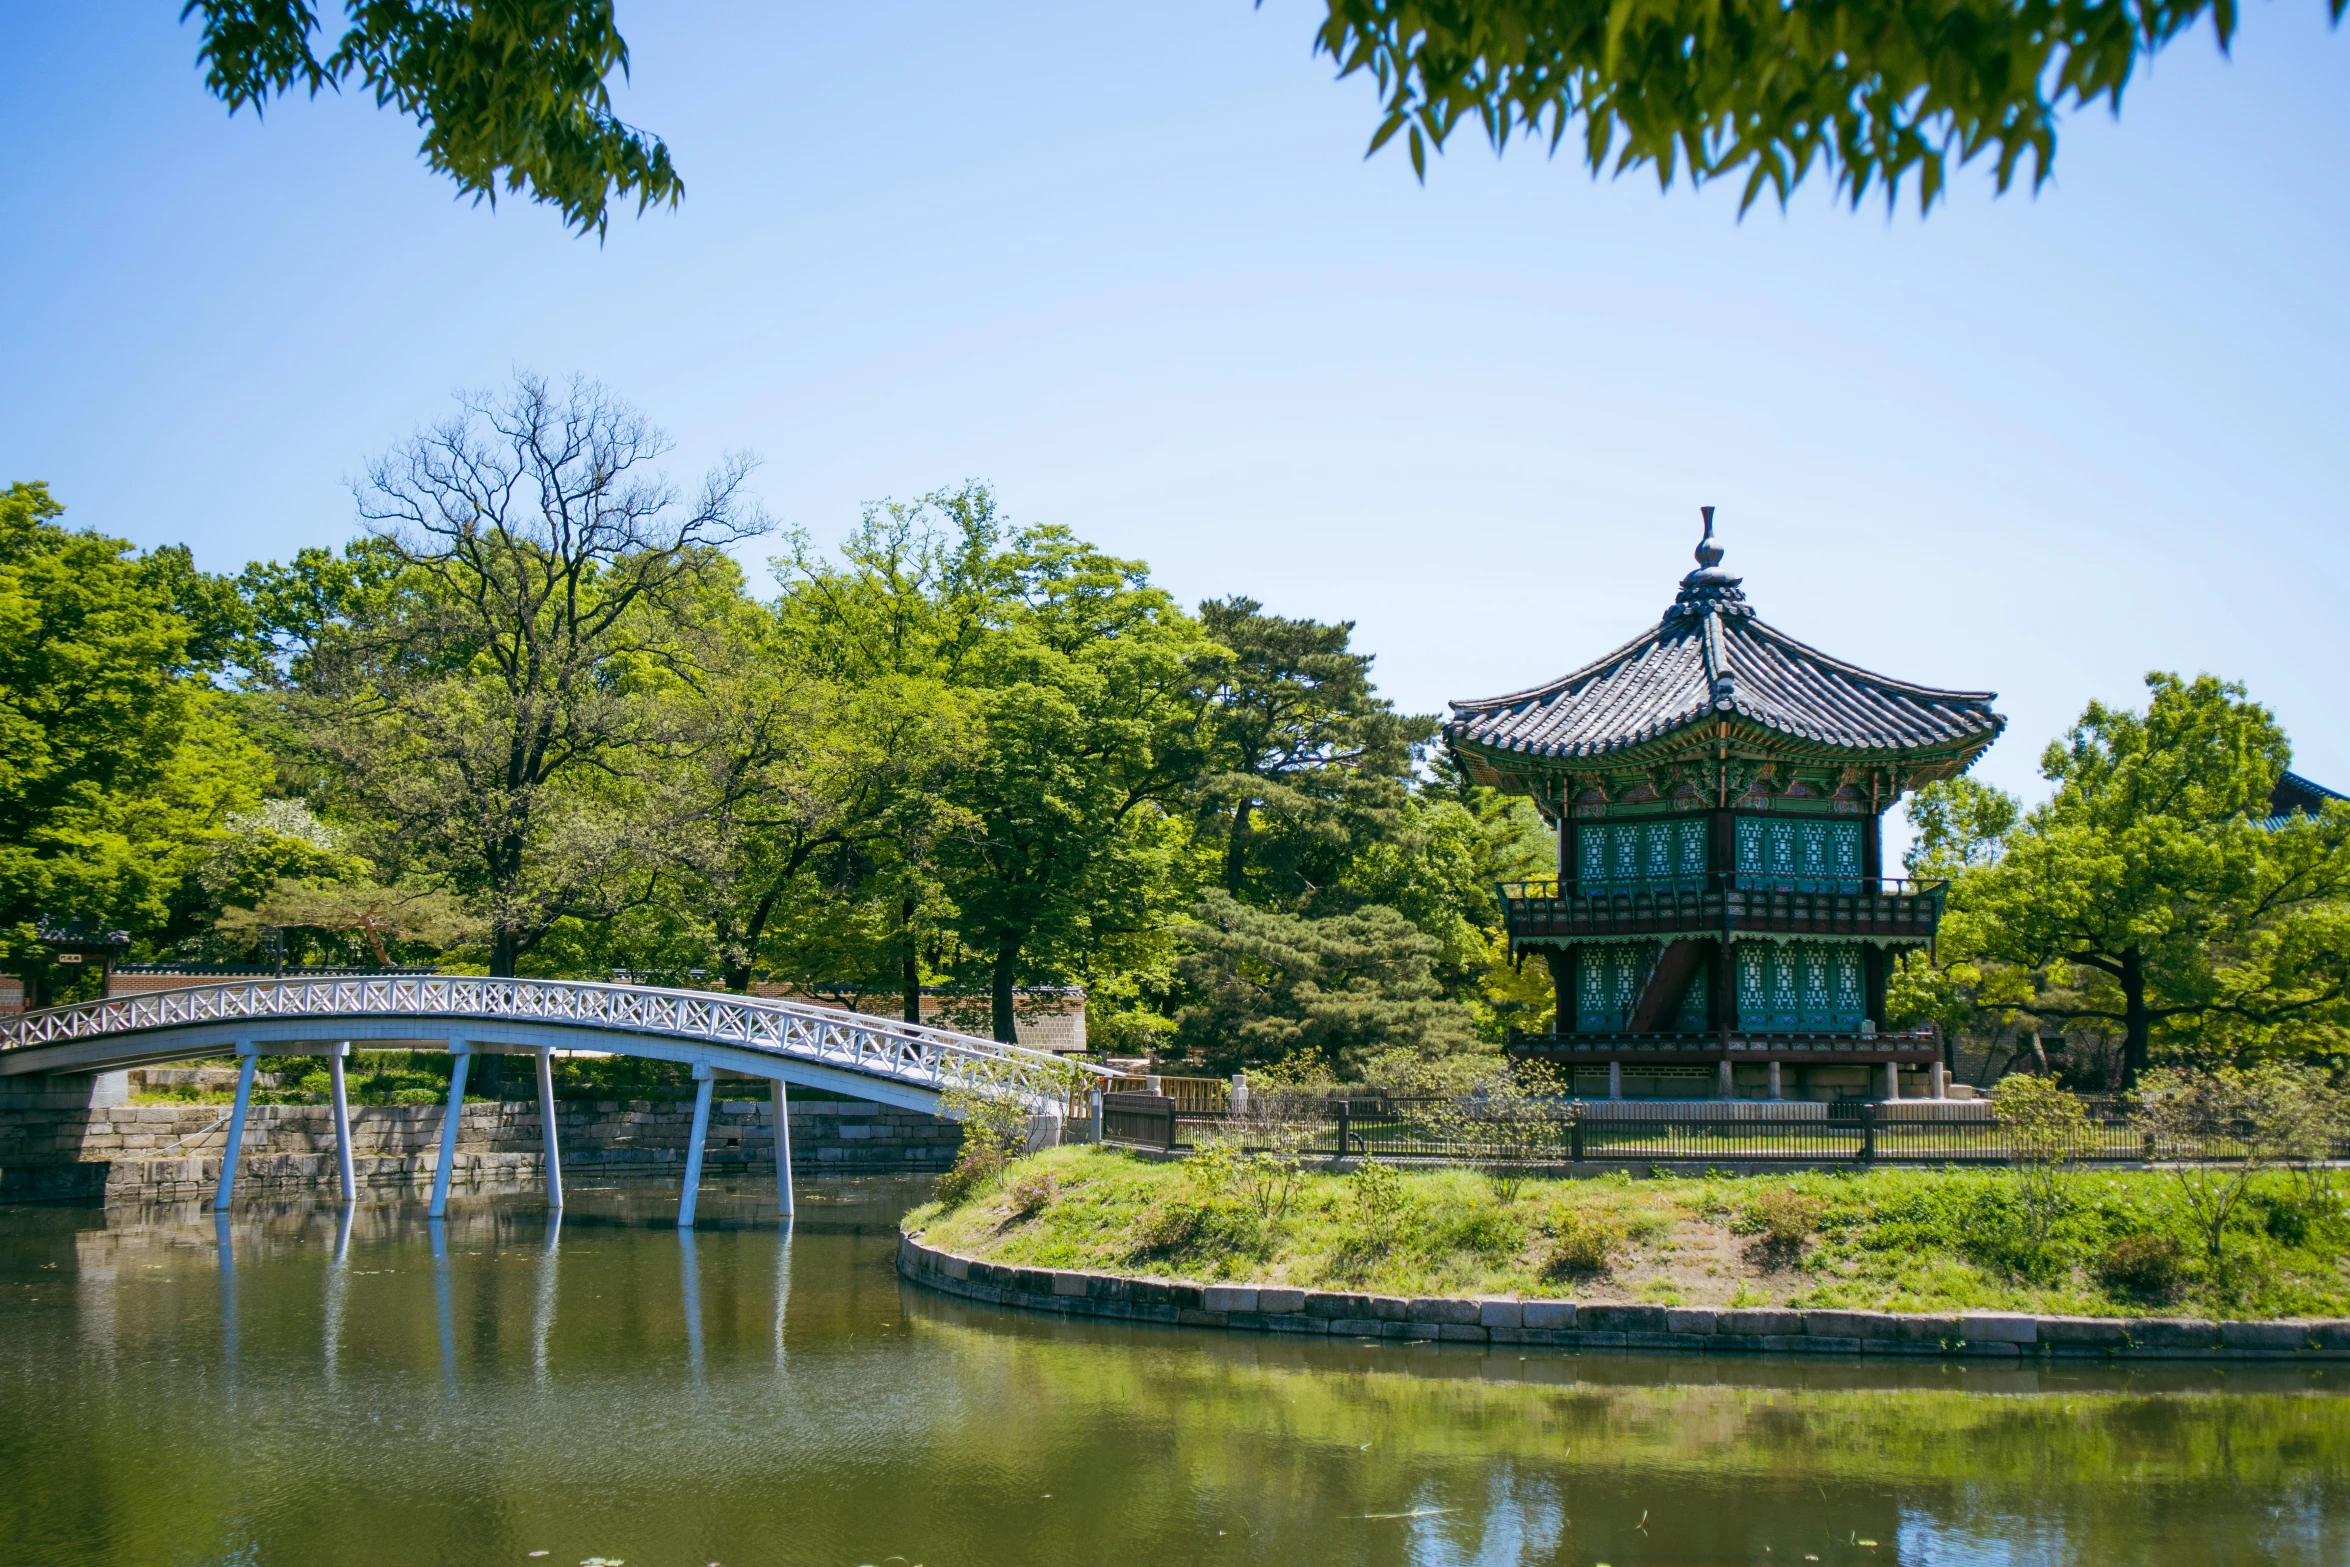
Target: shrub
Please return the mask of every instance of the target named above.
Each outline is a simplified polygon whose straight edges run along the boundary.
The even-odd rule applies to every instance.
[[[1137,1255],[1169,1254],[1184,1249],[1198,1239],[1206,1214],[1198,1202],[1178,1198],[1155,1202],[1140,1215],[1130,1229],[1131,1250]]]
[[[1486,1257],[1507,1257],[1518,1253],[1526,1243],[1526,1228],[1523,1220],[1507,1208],[1477,1205],[1450,1211],[1430,1238],[1433,1251],[1453,1250]]]
[[[1058,1182],[1050,1170],[1034,1170],[1014,1181],[1008,1191],[1009,1207],[1013,1218],[1026,1218],[1048,1205],[1058,1193]]]
[[[1406,1203],[1400,1175],[1393,1166],[1367,1157],[1345,1179],[1355,1223],[1364,1234],[1384,1239],[1391,1236]]]
[[[997,1177],[1026,1147],[1027,1115],[1015,1101],[951,1090],[943,1096],[943,1109],[962,1124],[963,1136],[955,1165],[939,1178],[934,1195],[943,1206],[953,1208]]]
[[[1559,1220],[1553,1231],[1543,1269],[1546,1275],[1557,1277],[1597,1275],[1607,1271],[1625,1238],[1623,1228],[1610,1218],[1570,1213]]]
[[[2149,1233],[2120,1236],[2108,1245],[2098,1262],[2098,1276],[2111,1289],[2153,1299],[2166,1298],[2178,1284],[2183,1251],[2176,1237]]]
[[[1805,1241],[1817,1232],[1826,1205],[1821,1200],[1787,1188],[1764,1191],[1747,1204],[1734,1227],[1742,1233],[1760,1234],[1766,1247],[1772,1251],[1792,1254],[1800,1251]]]

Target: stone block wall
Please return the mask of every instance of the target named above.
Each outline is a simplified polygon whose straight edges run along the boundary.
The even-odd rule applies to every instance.
[[[208,1196],[217,1182],[231,1111],[227,1104],[134,1106],[0,1105],[0,1198],[35,1200],[104,1196],[164,1201]],[[799,1174],[845,1174],[946,1168],[959,1148],[961,1127],[930,1115],[858,1101],[811,1101],[790,1106],[793,1167]],[[559,1101],[557,1135],[565,1168],[680,1165],[693,1121],[691,1103],[638,1101]],[[251,1106],[238,1179],[241,1186],[332,1186],[337,1176],[330,1106]],[[351,1113],[355,1171],[363,1184],[398,1184],[430,1178],[446,1111],[444,1106],[354,1106]],[[538,1177],[543,1141],[536,1102],[465,1105],[453,1175],[458,1179]],[[773,1106],[767,1100],[716,1100],[703,1154],[705,1171],[722,1175],[774,1164]]]

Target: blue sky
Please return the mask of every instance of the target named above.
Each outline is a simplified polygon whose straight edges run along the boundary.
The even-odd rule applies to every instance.
[[[0,262],[0,478],[46,478],[79,522],[148,544],[184,540],[215,570],[352,534],[348,477],[466,388],[527,368],[598,376],[674,432],[681,480],[730,449],[763,457],[755,489],[776,518],[833,541],[869,499],[986,478],[1015,519],[1058,522],[1151,566],[1185,600],[1246,591],[1282,613],[1356,619],[1387,691],[1417,710],[1535,683],[1614,645],[1663,610],[1709,501],[1752,598],[1781,628],[1892,675],[1999,692],[2012,726],[1982,771],[2031,793],[2037,752],[2093,696],[2133,702],[2150,667],[2244,679],[2288,724],[2304,771],[2350,789],[2350,698],[2337,582],[2350,487],[2350,312],[2340,280],[2350,241],[2350,46],[2311,0],[2252,7],[2229,61],[2199,32],[2140,75],[2118,124],[2099,110],[2069,124],[2049,186],[1995,200],[1977,173],[1931,218],[1834,207],[1823,190],[1739,220],[1732,190],[1694,194],[1462,139],[1419,186],[1399,154],[1362,159],[1375,99],[1309,52],[1316,8],[1304,0],[1117,5],[620,5],[636,64],[622,112],[668,138],[689,184],[681,210],[618,219],[601,247],[531,205],[468,206],[416,161],[413,128],[351,96],[231,118],[203,92],[174,0],[59,5],[0,2],[0,115],[13,233]]]

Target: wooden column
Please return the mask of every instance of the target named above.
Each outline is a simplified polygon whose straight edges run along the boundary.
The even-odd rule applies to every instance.
[[[1541,952],[1553,978],[1555,1000],[1554,1035],[1572,1034],[1575,1028],[1576,978],[1575,948],[1544,947]]]
[[[1861,872],[1864,880],[1873,881],[1884,876],[1882,849],[1882,814],[1872,814],[1864,820],[1861,838]]]

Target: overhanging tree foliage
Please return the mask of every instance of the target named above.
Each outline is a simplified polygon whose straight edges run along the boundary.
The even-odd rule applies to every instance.
[[[1768,190],[1782,201],[1818,166],[1854,204],[1879,185],[1890,200],[1913,174],[1922,210],[1943,194],[1954,167],[1988,155],[2000,191],[2027,170],[2035,188],[2051,172],[2061,114],[2105,101],[2116,111],[2135,67],[2207,16],[2224,50],[2238,21],[2233,0],[1989,0],[1623,0],[1332,0],[1317,43],[1347,74],[1368,73],[1385,100],[1371,150],[1402,134],[1417,172],[1463,121],[1475,123],[1498,151],[1516,136],[1557,147],[1573,139],[1593,173],[1650,167],[1662,184],[1741,178],[1745,205]],[[2337,22],[2346,0],[2325,0]]]
[[[187,0],[181,19],[201,19],[199,52],[208,88],[234,111],[301,89],[312,95],[353,81],[421,126],[427,166],[452,178],[461,191],[494,203],[500,185],[556,207],[573,228],[604,233],[610,201],[636,194],[639,207],[676,202],[684,191],[665,144],[621,122],[611,111],[608,80],[628,70],[628,53],[608,0],[347,0],[347,26],[328,53],[316,52],[321,18],[310,0]]]
[[[1401,135],[1417,173],[1463,122],[1475,123],[1498,151],[1516,137],[1558,147],[1573,140],[1593,173],[1652,168],[1661,182],[1742,179],[1742,209],[1768,190],[1783,202],[1816,166],[1856,205],[1877,186],[1890,202],[1913,175],[1922,211],[1943,194],[1954,168],[1987,156],[2001,192],[2024,174],[2035,188],[2052,172],[2060,117],[2105,101],[2116,113],[2136,67],[2207,17],[2224,52],[2239,21],[2235,0],[1662,0],[1329,0],[1315,43],[1346,75],[1368,74],[1383,96],[1371,152]],[[608,0],[348,0],[349,24],[332,51],[314,52],[321,21],[309,0],[189,0],[182,18],[200,17],[207,87],[234,109],[354,80],[423,127],[426,162],[478,197],[493,199],[500,184],[556,206],[576,229],[603,233],[612,198],[675,204],[684,189],[665,144],[611,114],[607,79],[629,61]],[[2337,23],[2350,0],[2323,0]]]

